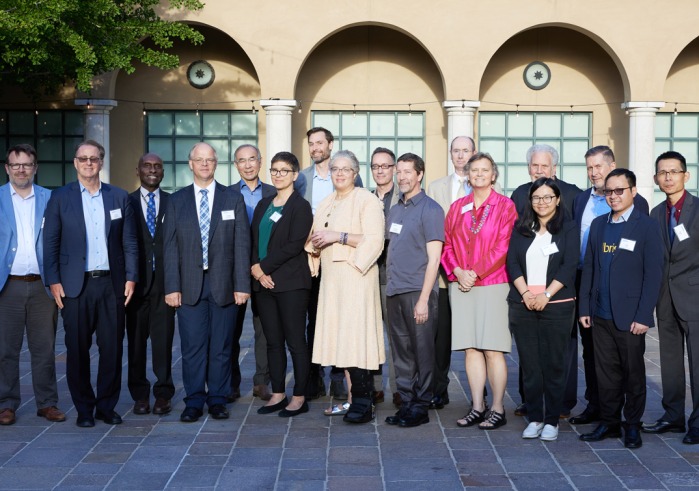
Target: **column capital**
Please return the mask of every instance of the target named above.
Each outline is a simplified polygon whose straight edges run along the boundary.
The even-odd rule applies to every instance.
[[[85,106],[85,111],[111,111],[114,107],[118,106],[118,101],[109,99],[74,99],[74,106]]]
[[[665,106],[665,102],[661,101],[628,101],[621,104],[621,108],[628,111],[641,110],[656,112]]]
[[[444,109],[448,112],[455,112],[474,113],[480,106],[480,101],[464,100],[445,100],[442,104]]]
[[[295,108],[298,106],[298,101],[291,99],[283,99],[273,98],[271,99],[264,99],[260,100],[260,104],[266,111],[278,109],[285,109],[287,110]]]

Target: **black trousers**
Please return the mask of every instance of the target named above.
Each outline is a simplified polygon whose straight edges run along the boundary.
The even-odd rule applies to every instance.
[[[583,350],[582,355],[584,366],[585,382],[586,380],[585,398],[587,401],[587,408],[591,411],[597,413],[600,407],[598,382],[596,370],[595,355],[595,344],[593,338],[593,329],[584,327],[578,323],[578,329],[580,333],[581,342]],[[576,278],[576,291],[579,292],[580,288],[581,274],[581,270],[578,270]],[[576,317],[579,318],[579,312]]]
[[[595,317],[594,322],[590,329],[594,330],[594,342],[596,369],[599,391],[600,415],[602,423],[609,424],[617,424],[621,422],[622,408],[626,423],[630,425],[639,425],[645,409],[646,397],[646,378],[644,358],[645,348],[645,335],[635,335],[628,331],[621,331],[617,329],[613,321]]]
[[[286,345],[288,346],[292,359],[295,384],[293,394],[297,396],[304,396],[310,370],[310,355],[306,341],[305,332],[305,323],[309,294],[309,290],[297,290],[285,292],[273,292],[266,289],[256,294],[260,317],[267,344],[267,357],[269,366],[272,389],[274,393],[285,393],[285,382],[287,367]]]
[[[151,384],[146,374],[147,370],[148,341],[150,337],[152,356],[152,367],[156,380],[153,386],[153,394],[156,398],[171,399],[174,395],[175,389],[172,377],[172,350],[175,321],[175,309],[166,305],[163,285],[154,282],[148,294],[143,297],[133,297],[126,309],[126,329],[128,341],[128,386],[130,394],[134,401],[148,400],[150,396]]]
[[[449,374],[451,357],[451,340],[452,318],[448,290],[447,288],[440,288],[438,295],[438,307],[437,318],[434,342],[435,342],[435,358],[433,390],[434,395],[444,397],[448,395]]]
[[[253,292],[250,301],[238,306],[238,310],[236,318],[236,322],[233,333],[233,342],[231,358],[231,393],[239,391],[242,380],[239,358],[240,356],[240,339],[242,335],[248,303],[250,305],[253,317],[254,339],[254,351],[256,368],[253,377],[253,385],[266,385],[270,382],[268,365],[266,340],[260,323],[257,301],[257,293]]]
[[[353,402],[359,402],[362,400],[371,401],[372,395],[375,389],[374,385],[373,376],[370,370],[354,367],[345,367],[350,376],[352,398]]]

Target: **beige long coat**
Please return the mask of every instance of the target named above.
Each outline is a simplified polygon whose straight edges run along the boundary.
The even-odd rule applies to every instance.
[[[353,367],[376,370],[385,360],[384,334],[381,312],[378,270],[376,262],[382,251],[384,242],[384,217],[381,202],[375,195],[363,188],[356,188],[345,199],[337,200],[335,192],[321,202],[317,208],[311,233],[317,230],[328,230],[363,235],[363,239],[356,248],[336,243],[323,249],[320,256],[322,271],[312,361],[322,366]],[[314,249],[309,239],[305,248],[310,252]],[[315,276],[318,271],[316,261],[311,271]]]

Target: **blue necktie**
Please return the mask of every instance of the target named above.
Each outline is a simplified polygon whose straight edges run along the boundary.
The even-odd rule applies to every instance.
[[[153,192],[149,192],[147,196],[148,196],[147,208],[146,219],[147,226],[152,238],[155,234],[156,222],[156,211],[155,202],[154,198],[155,196]]]
[[[675,237],[675,233],[674,228],[678,225],[676,217],[676,208],[672,205],[670,212],[670,216],[668,228],[668,233],[671,246]]]
[[[208,270],[208,244],[209,240],[210,218],[208,195],[208,190],[204,189],[199,191],[202,195],[200,205],[200,212],[199,221],[201,234],[203,258],[203,268]]]

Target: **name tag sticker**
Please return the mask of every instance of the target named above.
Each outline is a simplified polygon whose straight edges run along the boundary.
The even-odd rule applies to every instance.
[[[110,210],[110,214],[111,220],[115,220],[123,218],[122,217],[121,209],[112,209],[114,210]]]
[[[392,223],[389,230],[390,233],[400,234],[402,229],[402,224],[394,223]]]
[[[41,229],[45,228],[44,227],[45,221],[45,217],[42,217]]]
[[[635,248],[636,242],[635,240],[631,240],[624,238],[622,238],[619,245],[620,248],[626,250],[633,252]]]
[[[235,211],[233,210],[224,210],[220,213],[222,213],[222,220],[226,221],[227,220],[234,220],[235,218]]]
[[[280,219],[282,215],[278,212],[276,211],[270,216],[270,220],[271,220],[276,223]]]
[[[463,214],[472,210],[473,208],[473,203],[468,203],[462,207],[461,212]]]
[[[545,256],[549,256],[558,252],[559,252],[559,250],[556,243],[551,243],[541,248],[543,253]]]
[[[689,236],[685,228],[684,224],[680,224],[673,228],[674,229],[676,237],[679,241],[683,241],[690,237]]]

